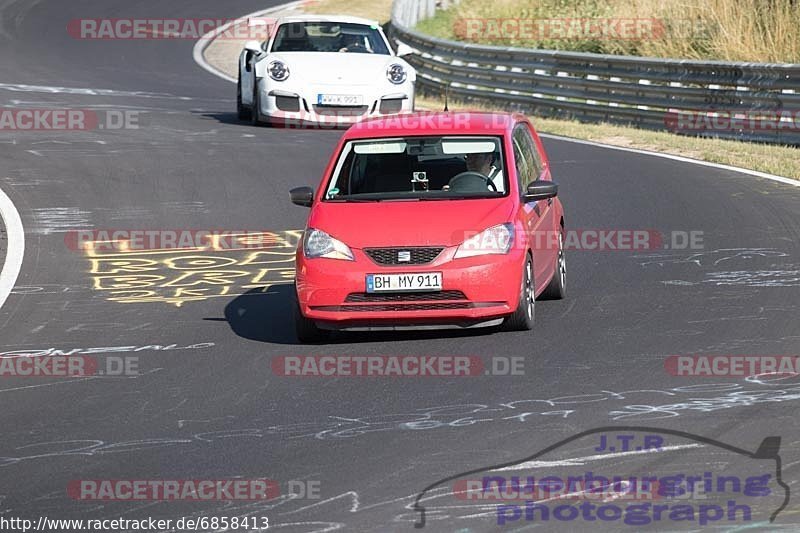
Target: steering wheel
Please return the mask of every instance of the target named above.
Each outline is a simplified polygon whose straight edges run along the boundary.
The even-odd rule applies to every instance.
[[[497,188],[491,179],[479,172],[473,171],[465,171],[454,176],[448,183],[450,191],[477,192],[481,192],[486,191],[489,187],[493,192],[497,192]]]
[[[374,53],[365,47],[364,44],[358,41],[356,41],[351,43],[344,47],[340,48],[339,52],[354,52],[361,53],[365,52],[370,53]]]

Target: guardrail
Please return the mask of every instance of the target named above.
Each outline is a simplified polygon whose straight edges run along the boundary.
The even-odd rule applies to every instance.
[[[607,122],[678,133],[800,146],[800,68],[800,64],[778,64],[677,60],[480,45],[446,40],[425,35],[412,28],[420,21],[434,15],[435,11],[456,2],[444,0],[394,0],[389,34],[395,41],[409,44],[416,52],[405,59],[417,70],[417,90],[423,94],[443,96],[446,90],[452,97],[469,102],[491,102],[539,116],[571,118],[586,122]]]

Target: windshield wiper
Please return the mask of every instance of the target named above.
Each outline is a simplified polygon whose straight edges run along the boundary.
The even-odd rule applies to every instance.
[[[414,197],[408,198],[402,197],[398,198],[394,197],[382,198],[363,198],[341,197],[329,199],[325,201],[334,202],[338,202],[342,203],[347,202],[354,202],[359,203],[372,202],[411,201],[419,201],[421,198]]]
[[[477,199],[484,199],[495,198],[495,196],[471,195],[450,195],[446,196],[426,197],[419,198],[424,201],[431,201],[454,200]]]
[[[345,203],[365,203],[376,202],[381,201],[376,199],[357,199],[335,198],[324,200],[328,202]]]

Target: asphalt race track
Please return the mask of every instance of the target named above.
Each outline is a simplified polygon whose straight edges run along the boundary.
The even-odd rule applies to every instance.
[[[547,138],[546,143],[570,228],[703,232],[702,250],[597,251],[576,250],[568,252],[568,299],[538,302],[533,334],[485,331],[339,335],[328,345],[298,346],[291,325],[292,287],[285,271],[261,272],[270,288],[247,287],[256,269],[236,278],[228,293],[178,291],[181,262],[199,258],[138,255],[138,261],[157,261],[162,283],[157,295],[120,298],[114,294],[112,261],[95,261],[69,246],[69,230],[115,228],[158,229],[201,228],[267,230],[291,242],[291,231],[303,229],[307,211],[287,201],[291,186],[316,185],[340,132],[257,128],[235,120],[234,86],[195,65],[190,40],[80,41],[64,30],[70,18],[233,17],[270,6],[261,1],[0,0],[0,106],[5,109],[55,108],[136,111],[139,128],[80,131],[0,131],[0,188],[13,200],[25,226],[25,259],[14,289],[0,312],[0,352],[33,353],[50,350],[138,357],[139,375],[78,378],[0,377],[0,517],[103,518],[266,516],[272,527],[292,531],[411,531],[419,515],[413,504],[419,492],[451,476],[522,459],[580,432],[606,426],[645,426],[680,431],[755,452],[765,437],[780,436],[783,481],[795,492],[800,475],[800,378],[672,377],[665,369],[665,357],[677,354],[800,354],[800,189],[761,178],[654,157]],[[294,378],[275,375],[270,362],[283,355],[495,355],[524,358],[524,375],[439,378]],[[308,480],[318,484],[320,496],[260,502],[81,501],[67,495],[69,481],[85,479],[233,479]],[[666,436],[676,451],[639,455],[640,467],[649,472],[732,471],[751,460],[705,443]],[[499,529],[492,505],[481,513],[443,490],[426,503],[428,531],[486,531]],[[750,523],[661,522],[641,529],[676,530],[745,526],[764,531],[800,529],[797,495],[771,524],[772,501],[755,508]],[[594,457],[585,468],[610,472],[625,461],[613,453],[597,451],[598,439],[587,437],[557,457]],[[536,524],[521,517],[508,530],[538,526],[551,530],[638,530],[618,522]],[[208,260],[227,265],[233,253]]]

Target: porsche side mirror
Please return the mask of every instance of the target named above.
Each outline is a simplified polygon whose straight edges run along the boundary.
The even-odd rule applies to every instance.
[[[398,57],[402,57],[413,54],[415,50],[408,45],[404,43],[398,43],[396,55]]]
[[[262,51],[260,42],[256,40],[250,40],[245,43],[244,48],[246,50],[252,52],[259,55]]]
[[[305,187],[300,187],[294,188],[290,190],[290,199],[293,204],[305,207],[311,207],[313,200],[314,192],[311,187],[303,186]]]
[[[541,180],[536,180],[536,181],[529,183],[526,191],[524,195],[525,202],[531,202],[556,197],[558,190],[558,185],[551,181]]]

